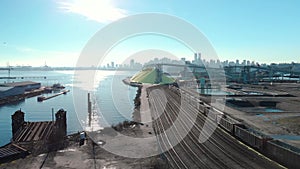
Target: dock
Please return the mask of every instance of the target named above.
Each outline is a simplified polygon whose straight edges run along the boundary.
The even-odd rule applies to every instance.
[[[37,100],[38,102],[42,102],[42,101],[50,99],[58,96],[64,94],[68,94],[66,93],[70,92],[70,90],[63,90],[63,91],[57,94],[55,94],[51,96],[47,97],[43,96],[38,97]]]
[[[22,127],[22,130],[21,130],[17,132],[16,133],[13,139],[17,142],[26,142],[42,140],[48,139],[50,135],[54,128],[55,123],[52,121],[45,121],[41,122],[25,122]]]
[[[12,116],[12,136],[11,142],[4,146],[0,148],[0,164],[5,163],[25,157],[30,154],[36,155],[63,148],[66,145],[64,144],[66,137],[67,133],[66,112],[62,108],[55,113],[55,120],[50,121],[46,121],[32,122],[25,121],[25,113],[20,110],[16,111]]]
[[[21,158],[23,158],[29,154],[28,150],[25,149],[15,144],[12,144],[6,147],[1,147],[0,150],[0,164],[3,163],[4,163]]]

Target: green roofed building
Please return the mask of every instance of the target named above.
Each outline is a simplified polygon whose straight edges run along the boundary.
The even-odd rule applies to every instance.
[[[141,83],[158,84],[168,84],[176,82],[174,81],[176,80],[167,74],[160,71],[159,69],[155,68],[146,68],[139,72],[130,79],[131,82],[134,83]]]

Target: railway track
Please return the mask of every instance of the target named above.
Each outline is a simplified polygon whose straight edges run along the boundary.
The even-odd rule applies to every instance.
[[[208,136],[208,131],[202,131],[204,123],[206,122],[206,129],[213,130],[216,124],[208,119],[195,108],[185,101],[181,101],[180,95],[168,89],[168,87],[160,87],[159,90],[152,90],[149,96],[150,110],[154,119],[153,126],[157,137],[158,143],[164,153],[165,158],[173,168],[254,168],[281,168],[277,163],[273,162],[246,146],[218,127],[216,129],[211,136]],[[210,137],[203,144],[198,141],[201,131],[204,136]],[[162,89],[165,94],[165,97],[162,96]],[[189,133],[183,136],[182,132]],[[182,114],[179,116],[180,110]],[[189,124],[193,124],[192,128]],[[176,125],[173,124],[177,121]]]

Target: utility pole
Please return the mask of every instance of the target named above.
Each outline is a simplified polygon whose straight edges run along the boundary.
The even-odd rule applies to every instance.
[[[52,122],[54,122],[54,108],[52,108]]]

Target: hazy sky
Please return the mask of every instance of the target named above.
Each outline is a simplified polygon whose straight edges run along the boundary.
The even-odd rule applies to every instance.
[[[211,0],[207,1],[197,0],[184,1],[180,0],[74,0],[67,1],[51,0],[28,0],[24,1],[16,0],[1,0],[0,5],[0,66],[13,65],[27,65],[40,66],[46,63],[51,66],[71,66],[75,65],[77,58],[87,42],[95,33],[108,24],[120,18],[136,14],[147,12],[156,12],[168,14],[179,17],[194,25],[207,37],[214,47],[218,55],[221,60],[232,60],[239,59],[270,63],[271,62],[300,62],[300,1],[296,0]],[[149,36],[144,39],[145,42],[143,46],[137,49],[134,46],[134,42],[143,43],[143,38],[133,39],[129,42],[123,42],[127,51],[117,50],[123,47],[118,47],[111,54],[117,64],[121,60],[125,60],[127,55],[142,49],[153,48],[159,48],[159,46],[149,40]],[[181,57],[193,58],[193,54],[182,52],[176,52]],[[172,50],[170,39],[165,41],[170,45],[164,48],[166,50]]]

